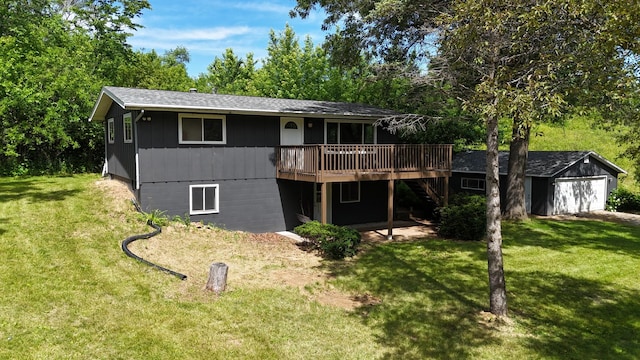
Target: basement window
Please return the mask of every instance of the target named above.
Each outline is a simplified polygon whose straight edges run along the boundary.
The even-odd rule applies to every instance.
[[[179,144],[226,144],[226,118],[224,115],[194,114],[179,114]]]
[[[476,178],[462,178],[461,181],[461,187],[462,189],[473,190],[485,190],[485,181],[484,179]]]
[[[353,203],[360,202],[360,182],[345,182],[340,184],[340,203]]]
[[[190,215],[208,214],[217,213],[219,212],[219,184],[208,184],[204,185],[189,185],[190,205]]]

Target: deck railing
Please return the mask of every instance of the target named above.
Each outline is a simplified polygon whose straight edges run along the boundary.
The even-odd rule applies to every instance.
[[[314,145],[292,146],[280,146],[276,148],[278,174],[285,173],[289,174],[312,175],[321,179],[332,176],[353,173],[394,173],[432,171],[451,171],[452,145],[423,145],[395,144],[393,145]]]

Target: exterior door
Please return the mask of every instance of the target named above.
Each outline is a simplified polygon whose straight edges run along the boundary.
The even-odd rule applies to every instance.
[[[314,187],[314,206],[313,219],[321,222],[321,184],[315,182]],[[332,191],[333,183],[329,183],[326,185],[327,197],[327,223],[332,223]]]
[[[586,177],[582,178],[559,178],[555,180],[554,199],[554,214],[569,214],[599,210],[604,210],[605,208],[607,193],[607,181],[606,177]]]
[[[532,197],[531,193],[532,189],[531,190],[532,184],[532,178],[530,177],[525,177],[525,184],[524,188],[525,192],[525,205],[527,214],[531,214],[531,197]]]
[[[280,120],[280,144],[283,146],[298,146],[303,145],[304,135],[304,130],[303,126],[304,122],[302,118],[298,118],[282,117]],[[299,148],[282,148],[280,156],[282,162],[281,164],[287,169],[304,170],[304,156],[303,149]]]
[[[304,123],[303,118],[298,118],[282,117],[280,120],[280,145],[303,145],[304,137]]]

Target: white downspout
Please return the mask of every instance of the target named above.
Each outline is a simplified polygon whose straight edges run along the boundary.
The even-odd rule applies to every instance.
[[[136,117],[134,123],[135,124],[134,129],[134,138],[135,160],[135,169],[136,183],[136,187],[135,191],[140,189],[140,179],[139,158],[138,137],[137,122],[141,119],[145,112],[143,108],[138,115]]]

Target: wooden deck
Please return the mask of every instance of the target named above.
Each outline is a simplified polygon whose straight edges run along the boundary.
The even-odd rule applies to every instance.
[[[451,177],[452,145],[421,145],[395,144],[393,145],[322,145],[280,146],[276,148],[277,164],[277,178],[318,183],[360,181],[408,179],[446,178]]]

